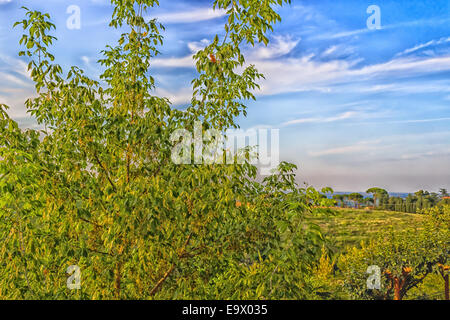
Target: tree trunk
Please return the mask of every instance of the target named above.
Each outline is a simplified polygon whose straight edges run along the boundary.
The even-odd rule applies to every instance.
[[[401,291],[401,287],[399,278],[395,277],[394,280],[394,300],[402,300]]]
[[[114,278],[114,286],[116,299],[120,299],[121,281],[122,276],[121,275],[121,263],[119,262],[116,266],[116,268]]]

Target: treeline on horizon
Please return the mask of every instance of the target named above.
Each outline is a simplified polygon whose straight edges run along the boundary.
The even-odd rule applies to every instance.
[[[360,193],[355,192],[346,194],[333,194],[331,199],[335,200],[335,205],[344,208],[349,207],[364,208],[374,208],[384,210],[412,213],[419,213],[423,210],[429,209],[438,205],[446,204],[450,204],[450,196],[446,188],[439,189],[439,193],[420,190],[412,194],[408,194],[405,198],[397,196],[390,196],[388,191],[384,189],[375,187],[367,190],[366,192],[372,196],[366,197]]]

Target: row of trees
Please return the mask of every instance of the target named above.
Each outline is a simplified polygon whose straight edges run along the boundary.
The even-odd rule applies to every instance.
[[[344,207],[352,205],[358,208],[363,206],[366,207],[374,207],[380,209],[394,211],[414,213],[421,211],[419,210],[429,209],[439,204],[449,204],[450,202],[449,194],[446,189],[440,189],[439,193],[435,193],[421,190],[409,195],[405,198],[399,197],[391,197],[386,190],[379,188],[371,188],[366,191],[366,193],[372,194],[372,197],[364,197],[361,193],[339,194],[333,195],[333,198],[339,206]]]

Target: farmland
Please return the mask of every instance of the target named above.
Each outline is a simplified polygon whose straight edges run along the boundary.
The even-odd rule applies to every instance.
[[[313,218],[312,221],[320,226],[326,238],[334,249],[340,252],[344,251],[348,247],[358,246],[361,241],[372,238],[381,232],[391,229],[398,230],[402,230],[408,227],[415,227],[420,228],[424,218],[423,215],[397,212],[380,210],[352,209],[338,208],[333,208],[333,212],[329,215],[323,215]]]

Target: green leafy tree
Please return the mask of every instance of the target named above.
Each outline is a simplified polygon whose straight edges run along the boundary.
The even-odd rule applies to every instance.
[[[385,190],[381,188],[375,187],[373,187],[366,190],[366,193],[372,194],[374,199],[374,206],[377,206],[377,199],[379,199],[383,197],[384,196],[388,195],[388,192]]]
[[[216,0],[213,8],[226,10],[227,19],[222,36],[217,35],[209,45],[194,56],[198,75],[192,82],[193,93],[190,105],[184,113],[172,107],[169,100],[154,95],[155,81],[150,74],[152,59],[159,54],[158,48],[163,44],[163,26],[155,20],[145,21],[143,14],[157,4],[155,0],[113,1],[114,11],[110,24],[111,28],[124,30],[115,46],[107,46],[99,63],[105,68],[101,78],[106,86],[86,76],[77,66],[64,72],[49,50],[56,39],[49,34],[54,27],[48,14],[26,9],[26,19],[17,23],[25,32],[20,41],[25,49],[18,54],[29,59],[28,69],[35,84],[37,97],[26,100],[28,110],[46,130],[22,130],[6,113],[7,106],[0,104],[0,215],[3,222],[0,226],[0,298],[27,299],[192,299],[203,298],[216,299],[303,298],[313,290],[306,278],[320,255],[323,239],[319,228],[305,219],[325,200],[311,187],[300,188],[295,181],[295,165],[281,162],[277,172],[260,182],[256,178],[257,168],[246,159],[244,164],[208,164],[176,165],[172,160],[173,142],[170,135],[177,129],[192,131],[196,122],[201,121],[204,129],[213,128],[223,131],[237,127],[236,118],[246,112],[245,100],[255,98],[252,91],[258,88],[257,81],[263,77],[254,66],[245,64],[242,47],[268,42],[267,34],[280,19],[275,7],[289,1],[238,1]],[[81,290],[68,290],[66,269],[72,265],[78,265],[82,274]]]
[[[348,198],[353,201],[354,201],[357,207],[358,208],[359,208],[361,201],[365,198],[359,193],[352,193],[348,195]]]
[[[336,194],[331,197],[343,208],[345,204],[344,201],[344,196],[339,194]]]
[[[447,190],[448,189],[442,188],[439,190],[439,193],[442,199],[444,197],[448,197],[450,196]]]

